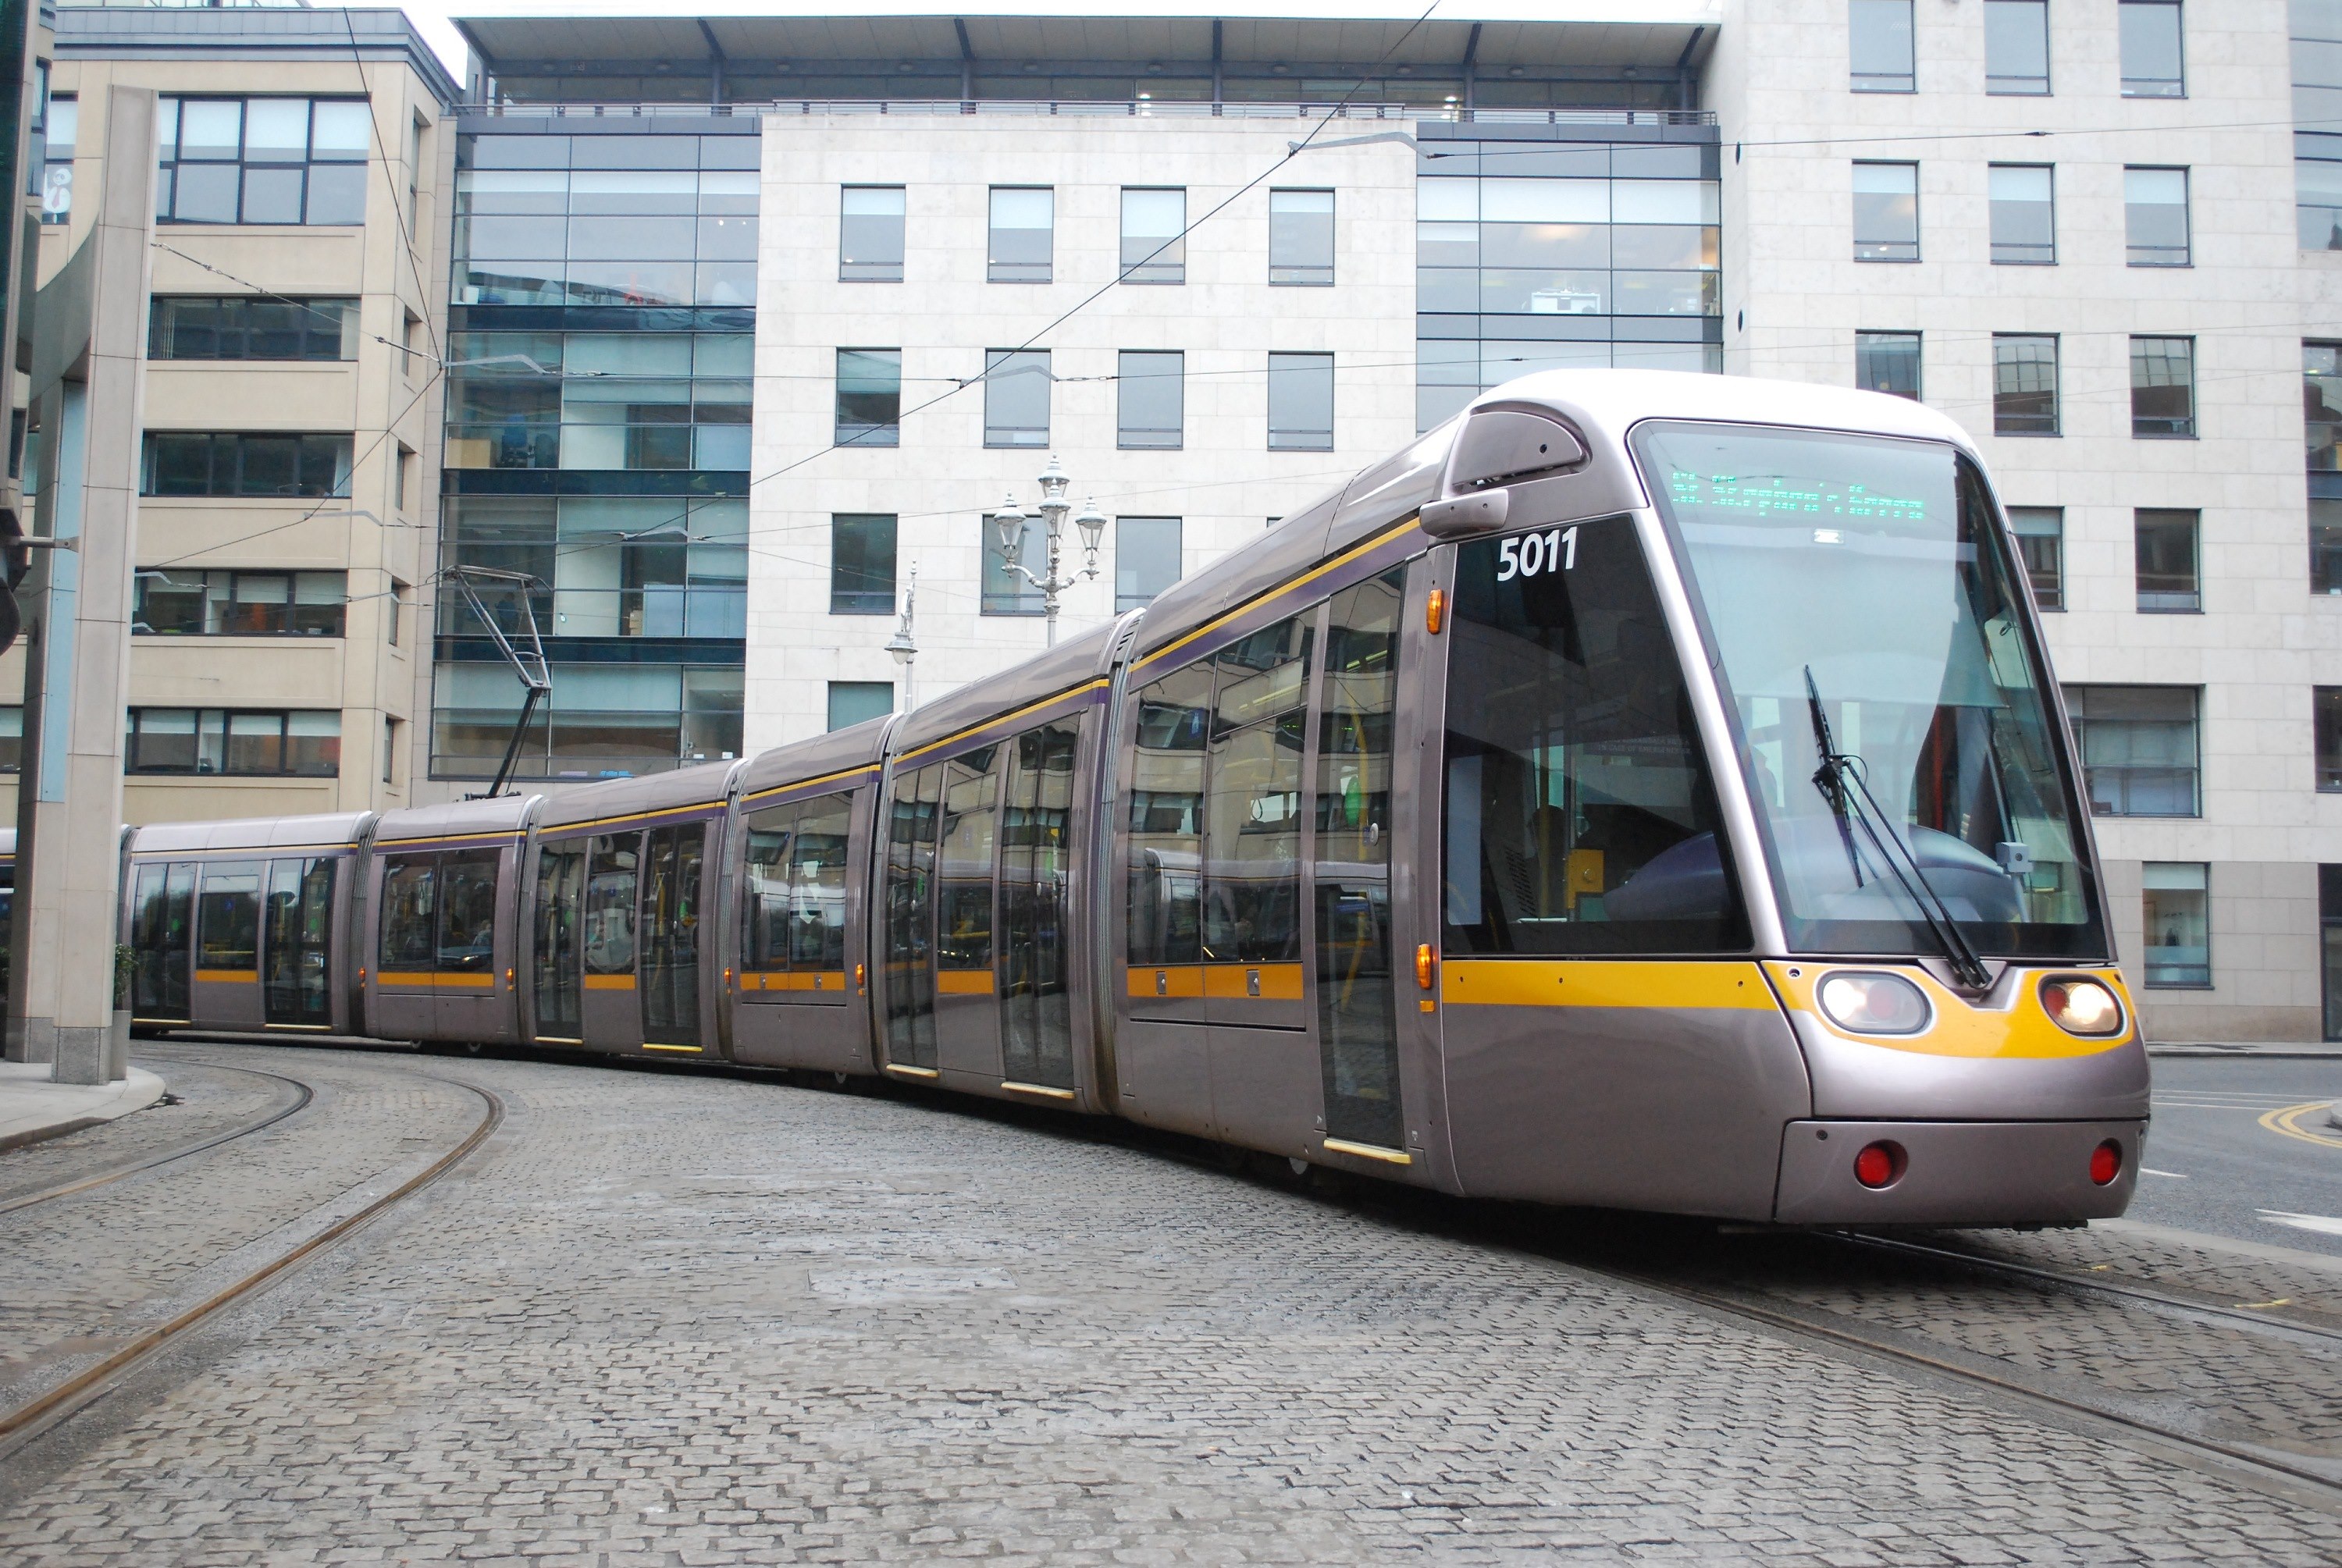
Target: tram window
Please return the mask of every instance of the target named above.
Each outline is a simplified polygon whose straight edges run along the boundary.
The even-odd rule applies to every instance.
[[[1315,614],[1291,618],[1255,634],[1219,653],[1205,809],[1206,882],[1203,907],[1203,945],[1206,961],[1255,963],[1298,960],[1300,806],[1307,684]]]
[[[937,764],[896,777],[889,807],[885,905],[887,1057],[896,1064],[932,1068],[936,1058],[932,959],[936,831],[940,798],[942,768]]]
[[[198,972],[215,972],[232,978],[256,977],[260,873],[256,865],[239,863],[205,867],[198,907]]]
[[[1632,524],[1623,518],[1577,524],[1562,539],[1539,534],[1474,541],[1458,549],[1449,678],[1445,789],[1445,920],[1447,948],[1462,953],[1674,952],[1745,949],[1748,940],[1722,855],[1717,805],[1672,641]]]
[[[453,853],[442,856],[438,870],[438,914],[435,944],[436,966],[440,971],[479,972],[493,969],[498,851]]]
[[[1403,1147],[1389,914],[1390,815],[1393,730],[1404,574],[1395,571],[1336,594],[1328,613],[1316,778],[1314,782],[1314,888],[1321,1064],[1327,1135],[1388,1148]]]
[[[331,1022],[330,983],[331,915],[336,862],[325,858],[278,859],[270,863],[265,929],[265,1017],[271,1024],[327,1024]]]
[[[752,971],[783,972],[793,969],[843,971],[845,964],[846,864],[852,795],[841,793],[746,813],[743,967]]]
[[[1129,964],[1144,967],[1201,962],[1202,821],[1206,741],[1213,692],[1212,662],[1205,660],[1185,666],[1140,689],[1136,697],[1136,755],[1129,768],[1127,937]]]
[[[639,853],[639,834],[595,835],[589,842],[588,881],[586,894],[585,967],[588,974],[631,974],[635,966],[636,881]]]
[[[435,967],[436,949],[435,903],[437,855],[386,857],[385,865],[379,969],[385,974],[395,972],[430,971]]]
[[[541,848],[538,860],[534,983],[537,1034],[563,1039],[578,1039],[582,1030],[581,909],[586,858],[584,844],[574,840]]]
[[[196,867],[193,862],[141,864],[135,885],[132,942],[138,954],[132,1004],[138,1016],[155,1019],[185,1019],[190,1014],[189,949]]]
[[[1000,778],[996,765],[1002,750],[996,744],[954,758],[946,764],[942,804],[937,963],[942,969],[989,972],[993,966],[993,882]]]
[[[1004,960],[1000,1004],[1005,1071],[1013,1080],[1065,1087],[1074,1085],[1066,917],[1074,772],[1078,742],[1077,721],[1065,720],[1030,729],[1008,742],[1011,756],[1001,842],[1001,940]]]

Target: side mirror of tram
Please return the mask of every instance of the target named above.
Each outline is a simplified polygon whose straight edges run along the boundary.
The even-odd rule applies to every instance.
[[[1484,532],[1506,525],[1511,507],[1506,486],[1520,481],[1558,476],[1584,466],[1590,454],[1576,433],[1550,414],[1520,408],[1499,407],[1477,411],[1466,421],[1455,443],[1446,478],[1450,497],[1423,506],[1419,518],[1425,532],[1438,539]]]

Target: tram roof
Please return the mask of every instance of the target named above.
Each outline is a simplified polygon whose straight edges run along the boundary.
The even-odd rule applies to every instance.
[[[375,814],[368,811],[297,816],[147,824],[135,829],[129,850],[135,854],[227,849],[262,850],[354,845]]]
[[[888,737],[888,752],[897,757],[961,734],[976,727],[1070,691],[1110,671],[1109,654],[1121,623],[1119,619],[1086,632],[996,674],[969,683],[905,714]]]
[[[1811,383],[1684,372],[1606,369],[1543,371],[1515,379],[1476,397],[1466,412],[1494,404],[1541,404],[1591,427],[1581,432],[1587,436],[1606,435],[1620,446],[1631,426],[1647,418],[1758,424],[1946,441],[1973,454],[1975,444],[1959,424],[1935,410],[1908,398]]]
[[[705,764],[662,773],[589,785],[549,799],[536,819],[540,831],[726,802],[729,779],[745,764],[736,760]]]
[[[759,753],[746,763],[739,778],[739,793],[743,797],[846,773],[876,764],[883,757],[891,717],[879,717]],[[847,781],[840,780],[840,787],[851,787]]]
[[[468,800],[393,811],[384,814],[375,834],[375,843],[519,833],[544,795],[532,794],[497,796],[490,799]]]

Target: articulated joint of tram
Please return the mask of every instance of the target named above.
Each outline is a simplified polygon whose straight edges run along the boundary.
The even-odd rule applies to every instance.
[[[1923,964],[1771,960],[1762,965],[1805,1056],[1814,1114],[1784,1128],[1774,1219],[1794,1224],[2063,1224],[2120,1215],[2135,1190],[2147,1115],[2148,1067],[2134,1009],[2118,974],[2108,966],[2007,964],[1981,994],[1952,985]]]

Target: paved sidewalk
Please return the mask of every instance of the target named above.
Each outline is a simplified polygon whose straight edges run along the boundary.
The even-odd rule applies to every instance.
[[[164,1081],[150,1071],[132,1066],[124,1081],[99,1086],[52,1084],[50,1064],[0,1063],[0,1151],[64,1134],[150,1106],[165,1094]]]

